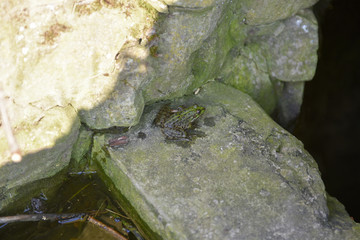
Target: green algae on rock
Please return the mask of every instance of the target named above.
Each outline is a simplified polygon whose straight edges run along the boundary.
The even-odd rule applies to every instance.
[[[280,234],[285,239],[355,239],[360,234],[352,228],[357,225],[349,218],[343,218],[341,223],[329,212],[325,190],[315,161],[304,149],[301,142],[273,122],[257,104],[247,95],[237,90],[219,83],[213,82],[205,85],[197,95],[185,98],[177,99],[177,104],[183,105],[196,103],[207,108],[197,127],[206,134],[186,147],[165,141],[160,130],[151,125],[161,104],[148,107],[138,125],[130,129],[127,135],[130,141],[128,145],[117,149],[106,147],[107,141],[117,134],[97,134],[94,139],[93,158],[108,178],[132,205],[142,219],[153,231],[164,239],[254,239],[275,238]],[[147,138],[138,138],[138,132],[146,133]],[[346,215],[345,210],[340,208],[336,210]],[[208,124],[205,119],[212,119],[213,124]]]

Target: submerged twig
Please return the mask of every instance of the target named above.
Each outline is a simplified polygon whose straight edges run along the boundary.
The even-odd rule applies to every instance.
[[[116,238],[122,240],[128,240],[128,238],[123,235],[112,228],[108,226],[94,218],[90,216],[86,220],[93,224],[97,226],[102,228],[103,229],[107,232],[109,233]]]
[[[116,212],[109,209],[105,208],[105,211],[107,211],[114,214],[124,218],[129,219],[131,220],[132,219],[126,216]]]
[[[71,201],[74,197],[75,197],[82,191],[86,188],[91,184],[91,182],[87,184],[79,190],[66,201],[67,202]]]
[[[101,209],[101,208],[105,202],[107,200],[105,199],[104,199],[101,204],[97,211],[96,210],[95,217],[96,217]]]
[[[128,238],[122,234],[100,221],[91,216],[98,213],[99,212],[85,213],[71,213],[53,214],[49,213],[45,214],[25,214],[12,216],[8,216],[0,217],[0,224],[0,228],[4,226],[9,223],[19,222],[42,221],[57,221],[62,224],[71,223],[79,221],[87,221],[101,228],[113,236],[117,239],[124,240],[128,240]]]
[[[142,236],[146,236],[139,226],[138,225],[133,219],[129,218],[133,223],[138,231],[139,231]],[[129,215],[129,213],[124,210],[126,209],[121,208],[121,207],[120,203],[116,200],[116,204],[117,203],[119,208],[123,210],[126,215]]]
[[[50,213],[46,214],[26,214],[11,216],[0,217],[0,224],[16,222],[40,221],[59,221],[72,218],[80,218],[78,217],[84,218],[84,217],[89,214],[83,213],[69,213],[55,214]]]
[[[74,198],[82,191],[89,186],[90,186],[91,182],[87,184],[79,190],[74,194],[67,200],[66,199],[65,204],[67,203],[71,203],[70,201]],[[66,206],[62,206],[59,210],[59,212],[63,212],[63,208]]]
[[[4,128],[5,135],[7,139],[11,154],[11,158],[13,162],[20,162],[22,159],[20,149],[17,143],[9,121],[9,118],[6,110],[4,93],[1,84],[0,86],[0,108],[3,130]]]

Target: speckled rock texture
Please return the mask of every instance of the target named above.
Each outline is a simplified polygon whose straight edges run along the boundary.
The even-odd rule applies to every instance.
[[[190,106],[195,103],[206,108],[205,113],[199,119],[196,137],[190,142],[183,142],[166,140],[160,129],[152,124],[156,114],[163,103],[154,105],[146,109],[140,123],[126,133],[130,143],[121,145],[116,148],[109,146],[109,142],[124,135],[108,134],[97,134],[94,139],[93,158],[105,174],[116,187],[133,206],[140,216],[154,232],[166,239],[358,239],[360,235],[356,225],[340,203],[330,197],[330,207],[327,206],[327,196],[316,163],[298,140],[270,119],[262,109],[248,96],[237,90],[219,83],[214,82],[205,85],[198,95],[179,99],[172,103],[174,107],[181,105]]]

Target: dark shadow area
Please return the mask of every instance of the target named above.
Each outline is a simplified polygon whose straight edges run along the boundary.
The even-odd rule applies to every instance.
[[[304,143],[305,147],[317,161],[328,193],[335,197],[345,205],[346,209],[356,222],[360,222],[360,198],[359,194],[360,176],[360,156],[359,145],[360,127],[358,118],[360,110],[360,22],[359,5],[358,1],[322,0],[314,7],[319,23],[320,44],[319,59],[316,74],[313,80],[306,84],[302,109],[295,132],[296,136]]]

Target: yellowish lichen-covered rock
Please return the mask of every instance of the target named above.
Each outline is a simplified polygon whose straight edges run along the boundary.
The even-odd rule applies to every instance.
[[[43,3],[28,0],[16,5],[11,2],[3,3],[1,22],[7,28],[2,28],[2,45],[1,52],[2,56],[7,56],[0,67],[6,74],[2,76],[5,92],[12,98],[16,97],[15,102],[23,107],[27,104],[45,109],[58,105],[62,106],[71,103],[80,113],[81,120],[94,128],[105,128],[116,125],[135,125],[143,109],[143,102],[137,99],[141,98],[135,96],[136,91],[130,92],[126,85],[118,84],[118,74],[121,69],[115,64],[115,57],[125,42],[141,38],[144,32],[151,28],[156,15],[154,10],[146,4],[136,1],[61,1],[50,3]],[[112,116],[102,108],[92,112],[90,117],[86,112],[100,104],[111,105],[120,105],[123,104],[129,107],[112,109]],[[116,99],[108,97],[119,90],[123,92]]]

